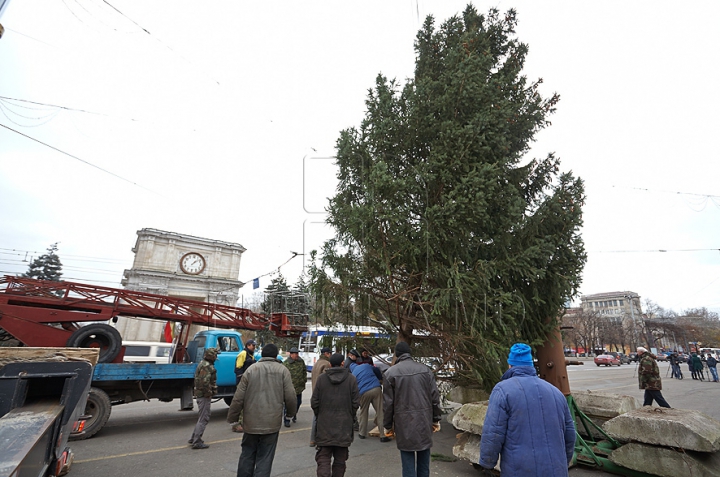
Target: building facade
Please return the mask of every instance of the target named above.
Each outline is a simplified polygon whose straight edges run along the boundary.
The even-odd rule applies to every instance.
[[[242,254],[246,249],[240,244],[204,238],[178,233],[149,228],[145,228],[137,232],[137,241],[132,250],[135,254],[132,268],[124,271],[124,277],[121,283],[127,289],[131,290],[233,306],[237,304],[239,289],[245,284],[238,280]],[[164,323],[156,320],[133,318],[120,318],[116,326],[125,340],[162,341],[164,327]]]

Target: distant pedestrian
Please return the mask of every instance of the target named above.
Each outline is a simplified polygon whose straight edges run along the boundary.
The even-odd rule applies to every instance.
[[[704,380],[703,375],[703,365],[701,360],[696,353],[692,353],[690,360],[692,368],[692,375],[693,379]]]
[[[718,375],[716,367],[717,365],[717,361],[712,355],[708,353],[706,362],[712,376],[713,380],[713,382],[719,382]]]
[[[331,366],[330,359],[332,353],[332,349],[328,347],[323,347],[320,351],[320,356],[312,368],[311,377],[311,389],[314,393],[318,378]],[[317,416],[314,414],[311,430],[310,443],[310,447],[316,447]]]
[[[295,413],[292,418],[292,422],[297,422],[297,413],[302,402],[302,393],[306,387],[307,379],[307,368],[305,362],[299,355],[299,349],[293,346],[289,351],[289,357],[285,360],[284,365],[290,372],[296,395],[297,404]],[[285,427],[290,427],[290,416],[284,416],[284,423]]]
[[[359,394],[357,382],[355,378],[348,369],[343,367],[343,354],[336,353],[331,356],[329,361],[331,365],[325,372],[319,375],[311,399],[311,407],[317,419],[317,431],[315,436],[317,447],[315,459],[317,464],[317,477],[343,477],[346,469],[346,464],[349,454],[349,447],[353,441],[353,419],[359,406]]]
[[[440,398],[434,375],[426,365],[414,361],[411,356],[411,349],[407,342],[398,342],[395,348],[396,363],[386,371],[383,388],[384,432],[385,436],[396,435],[396,446],[401,451],[402,477],[429,477],[430,459],[430,450],[433,444],[432,433],[440,430],[441,411],[440,406]]]
[[[295,416],[297,401],[289,370],[277,360],[278,348],[273,344],[268,344],[263,347],[261,359],[245,372],[238,386],[229,409],[227,418],[228,422],[237,422],[240,412],[243,412],[244,433],[241,446],[242,450],[238,464],[237,477],[270,477],[272,465],[283,420],[283,405],[287,411],[287,416]]]
[[[253,364],[257,361],[254,355],[256,347],[256,342],[251,339],[245,342],[245,347],[237,356],[234,370],[236,377],[236,387],[245,371]],[[231,427],[233,432],[243,432],[242,421],[242,414],[240,412],[239,421]]]
[[[643,406],[651,406],[654,399],[660,407],[670,408],[670,406],[661,394],[662,385],[658,367],[655,356],[643,347],[638,347],[637,350],[640,360],[638,371],[639,388],[645,390]]]
[[[215,348],[209,348],[204,351],[203,359],[198,366],[195,373],[194,382],[194,394],[198,407],[198,420],[191,437],[188,442],[195,449],[205,449],[209,447],[203,440],[202,437],[210,418],[210,410],[212,397],[217,393],[216,378],[216,370],[213,363],[217,360],[218,350]]]
[[[565,396],[554,386],[537,376],[532,357],[530,345],[516,342],[511,348],[507,360],[509,368],[494,387],[490,396],[481,436],[479,465],[488,473],[495,467],[500,456],[501,476],[543,477],[550,476],[557,477],[568,476],[568,466],[573,457],[576,435],[574,423]]]
[[[679,365],[680,361],[677,352],[673,352],[668,359],[669,359],[672,371],[672,377],[676,379],[682,379],[682,373]]]
[[[357,380],[360,396],[359,433],[358,438],[365,439],[368,434],[368,419],[369,408],[371,404],[375,412],[375,417],[374,421],[379,430],[383,425],[383,408],[382,375],[379,369],[373,366],[366,364],[356,364],[350,364],[350,370]],[[383,435],[380,439],[381,442],[388,442],[392,439]],[[361,358],[358,358],[357,362],[361,362]]]

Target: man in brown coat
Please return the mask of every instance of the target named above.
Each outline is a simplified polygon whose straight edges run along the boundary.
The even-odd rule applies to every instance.
[[[317,419],[316,446],[317,477],[344,477],[347,459],[349,454],[348,449],[354,439],[353,424],[353,419],[359,406],[359,393],[356,379],[343,364],[343,354],[336,353],[330,357],[331,367],[318,377],[311,399],[311,406]]]
[[[331,367],[330,358],[332,353],[332,349],[328,347],[323,347],[321,350],[320,356],[317,362],[313,366],[311,374],[311,390],[314,391],[318,377],[327,369]],[[315,447],[316,445],[315,439],[316,435],[317,419],[314,415],[311,430],[310,447]]]

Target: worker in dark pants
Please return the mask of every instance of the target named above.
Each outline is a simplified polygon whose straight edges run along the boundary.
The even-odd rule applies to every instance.
[[[198,405],[199,413],[197,422],[192,435],[188,442],[195,449],[205,449],[209,447],[202,439],[203,434],[210,418],[210,409],[212,397],[217,393],[216,378],[216,370],[213,363],[217,360],[218,350],[215,348],[210,348],[205,350],[203,359],[196,369],[194,381],[194,393]]]
[[[658,367],[655,356],[643,347],[638,347],[637,352],[640,357],[638,376],[639,382],[639,388],[645,390],[643,406],[651,406],[654,399],[660,407],[670,408],[670,406],[661,394],[662,385]]]

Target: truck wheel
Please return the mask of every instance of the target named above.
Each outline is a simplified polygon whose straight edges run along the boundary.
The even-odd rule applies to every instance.
[[[67,341],[67,346],[71,347],[86,348],[100,348],[100,352],[98,362],[103,363],[112,362],[121,350],[122,344],[122,339],[119,332],[114,328],[106,324],[93,324],[82,327],[74,332]]]
[[[111,404],[108,396],[102,389],[91,387],[89,392],[84,414],[92,416],[86,421],[83,435],[72,437],[72,440],[83,440],[92,437],[103,428],[111,414]]]

